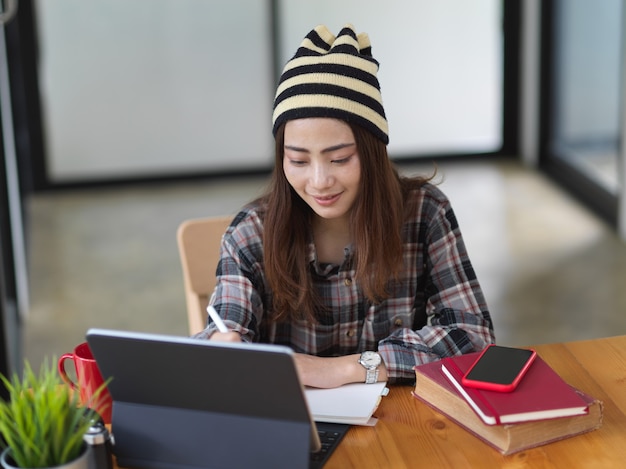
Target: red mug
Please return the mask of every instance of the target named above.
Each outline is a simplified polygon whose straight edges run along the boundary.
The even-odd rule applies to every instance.
[[[90,349],[87,342],[79,344],[72,353],[66,353],[61,356],[58,361],[58,370],[63,380],[75,391],[79,392],[80,400],[82,404],[94,409],[100,414],[105,423],[111,423],[112,400],[107,388],[105,388],[100,391],[99,395],[94,398],[96,391],[103,385],[104,381],[102,376]],[[75,383],[66,371],[66,360],[73,360],[76,377]]]

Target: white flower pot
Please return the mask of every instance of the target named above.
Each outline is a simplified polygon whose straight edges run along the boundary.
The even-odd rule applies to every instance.
[[[40,469],[89,469],[89,459],[91,448],[85,444],[85,449],[78,458],[68,463],[62,465],[45,468]],[[15,464],[10,455],[10,448],[6,448],[0,456],[0,466],[4,469],[33,469],[31,468],[21,468]]]

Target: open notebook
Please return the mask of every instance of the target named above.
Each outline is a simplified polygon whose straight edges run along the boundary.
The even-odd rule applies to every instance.
[[[354,383],[331,389],[305,388],[305,395],[311,412],[316,422],[343,423],[353,425],[375,426],[377,419],[373,415],[383,397],[389,393],[385,381],[372,384]]]
[[[260,344],[220,343],[183,337],[91,328],[87,333],[87,340],[104,378],[112,377],[108,387],[113,400],[112,429],[115,440],[114,450],[119,465],[124,467],[176,469],[213,467],[276,467],[307,468],[322,465],[327,456],[311,458],[321,445],[316,425],[311,416],[302,386],[297,375],[292,351],[286,347]],[[329,430],[339,432],[335,439],[340,440],[349,425],[334,425]]]

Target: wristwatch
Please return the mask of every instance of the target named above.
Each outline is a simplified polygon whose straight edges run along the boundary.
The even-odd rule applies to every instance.
[[[358,361],[366,370],[366,377],[365,384],[373,384],[377,382],[378,378],[379,370],[378,368],[382,361],[380,354],[376,352],[372,351],[364,351],[361,355]]]

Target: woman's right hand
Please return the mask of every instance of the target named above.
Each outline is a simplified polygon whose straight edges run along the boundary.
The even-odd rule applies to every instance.
[[[241,342],[241,335],[237,332],[230,332],[224,333],[216,331],[210,336],[209,340],[213,340],[223,342]]]

